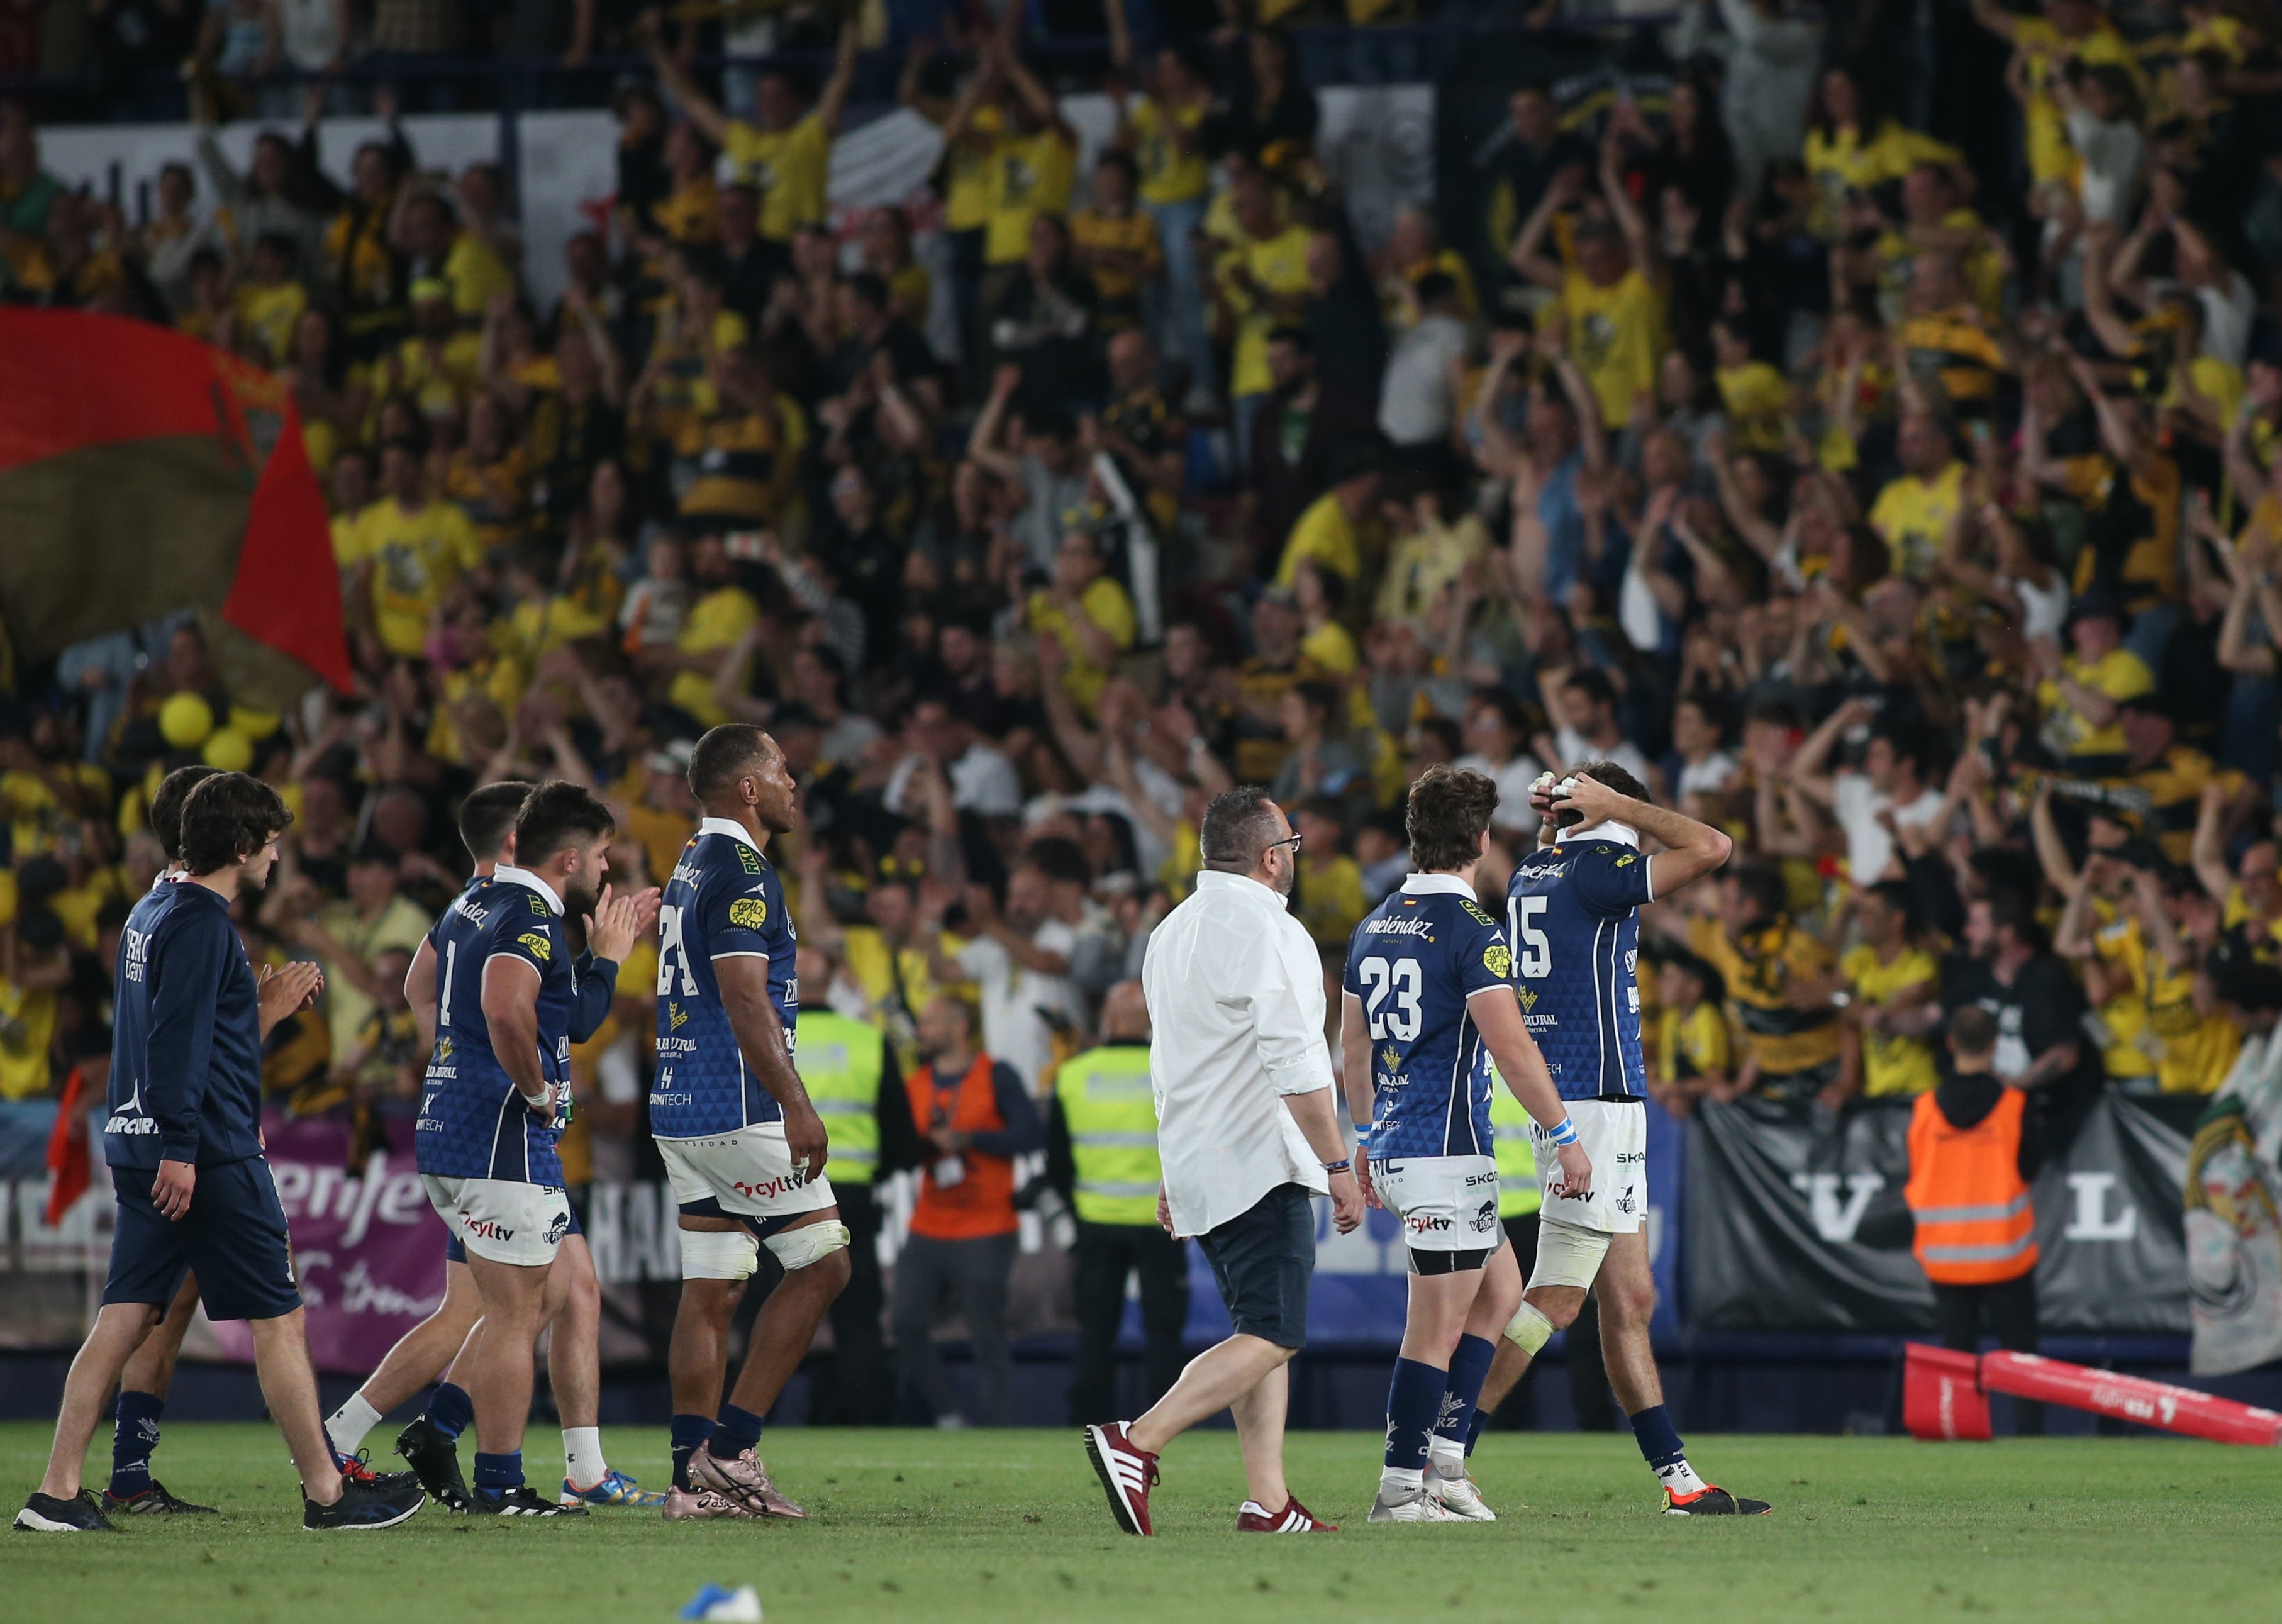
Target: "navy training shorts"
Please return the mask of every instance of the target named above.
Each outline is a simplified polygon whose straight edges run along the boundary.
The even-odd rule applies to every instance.
[[[173,1299],[186,1271],[195,1270],[206,1316],[215,1321],[277,1318],[303,1306],[293,1273],[287,1224],[267,1161],[259,1157],[198,1168],[190,1208],[180,1221],[168,1220],[152,1205],[151,1192],[156,1169],[115,1167],[111,1169],[117,1200],[117,1227],[102,1302],[154,1304],[163,1309]]]

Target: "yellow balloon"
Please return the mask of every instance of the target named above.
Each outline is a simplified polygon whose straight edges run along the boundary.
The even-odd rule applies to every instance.
[[[252,741],[264,740],[277,730],[283,721],[279,713],[233,703],[229,708],[225,725]]]
[[[187,750],[201,744],[214,729],[214,719],[211,706],[203,696],[193,692],[173,695],[163,703],[158,714],[160,732],[167,745],[177,750]]]
[[[204,761],[221,772],[245,772],[252,766],[253,759],[253,744],[244,734],[231,727],[213,731],[204,742]]]

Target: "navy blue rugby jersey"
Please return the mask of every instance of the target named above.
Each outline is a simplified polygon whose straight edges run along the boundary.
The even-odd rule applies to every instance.
[[[684,851],[664,891],[661,905],[657,1023],[657,1067],[650,1098],[651,1132],[660,1138],[708,1138],[781,1119],[781,1107],[746,1064],[722,1004],[713,961],[735,955],[766,959],[769,991],[790,1051],[795,1042],[798,1007],[796,937],[777,871],[739,824],[707,817]]]
[[[476,882],[456,898],[430,933],[437,960],[437,1039],[425,1078],[415,1138],[419,1169],[438,1177],[492,1178],[555,1186],[564,1182],[556,1146],[570,1105],[570,1045],[578,996],[558,897],[536,874],[502,865],[489,880]],[[555,1090],[557,1122],[551,1126],[526,1107],[494,1053],[482,1006],[483,979],[489,960],[502,954],[528,963],[539,975],[537,1048],[542,1074]]]
[[[1465,1001],[1471,993],[1508,981],[1511,955],[1495,920],[1477,904],[1471,887],[1453,876],[1413,874],[1356,928],[1350,939],[1343,988],[1363,1004],[1371,1045],[1375,1108],[1369,1148],[1373,1160],[1492,1154],[1490,1059]]]
[[[1649,859],[1638,849],[1636,835],[1623,825],[1602,824],[1583,835],[1533,851],[1515,867],[1509,885],[1507,933],[1512,948],[1514,980],[1525,1022],[1546,1060],[1558,1092],[1566,1100],[1645,1097],[1646,1086],[1637,984],[1638,906],[1652,899]]]

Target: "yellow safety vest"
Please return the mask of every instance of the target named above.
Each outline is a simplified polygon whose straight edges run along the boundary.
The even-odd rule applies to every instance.
[[[1154,1224],[1161,1173],[1148,1048],[1141,1044],[1104,1045],[1073,1056],[1059,1066],[1054,1084],[1070,1139],[1075,1172],[1075,1204],[1078,1218],[1088,1223],[1132,1225]]]
[[[1531,1136],[1532,1120],[1494,1070],[1490,1114],[1499,1185],[1499,1218],[1509,1219],[1538,1211],[1541,1206],[1542,1185],[1534,1158]]]
[[[880,1138],[876,1108],[883,1072],[884,1035],[875,1027],[827,1010],[802,1013],[797,1028],[797,1069],[829,1138],[826,1177],[835,1185],[870,1185],[878,1174]]]

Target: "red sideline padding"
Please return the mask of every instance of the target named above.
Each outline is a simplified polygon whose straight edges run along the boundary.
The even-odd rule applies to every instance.
[[[1992,1437],[1989,1408],[1981,1384],[1978,1356],[1913,1342],[1906,1346],[1904,1402],[1904,1423],[1912,1437],[1930,1441],[1988,1441]]]
[[[2169,1431],[2227,1443],[2268,1446],[2282,1445],[2282,1414],[2181,1387],[2019,1353],[1994,1352],[1980,1356],[1983,1388],[2081,1409]]]

